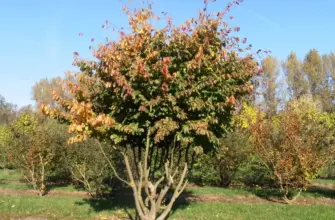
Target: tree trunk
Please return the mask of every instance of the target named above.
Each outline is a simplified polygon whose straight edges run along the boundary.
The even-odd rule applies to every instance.
[[[181,176],[170,200],[166,206],[164,206],[164,200],[169,190],[173,185],[175,181],[174,177],[175,178],[178,172],[178,168],[173,166],[173,161],[169,162],[168,160],[164,165],[164,175],[158,180],[154,183],[150,178],[150,168],[148,165],[148,160],[150,144],[150,129],[148,129],[147,136],[146,146],[143,164],[139,161],[138,168],[139,177],[137,181],[135,179],[127,155],[123,154],[129,181],[126,181],[120,178],[113,167],[111,167],[116,177],[127,184],[131,188],[133,192],[133,196],[135,203],[136,212],[140,220],[162,220],[166,219],[168,215],[171,210],[174,203],[178,197],[183,191],[187,185],[187,181],[184,181],[187,171],[187,165],[185,162]],[[105,157],[109,161],[110,166],[113,166],[111,162],[104,152],[102,147],[100,147]],[[162,183],[164,183],[162,187],[158,194],[158,189]],[[144,190],[144,199],[142,196]]]

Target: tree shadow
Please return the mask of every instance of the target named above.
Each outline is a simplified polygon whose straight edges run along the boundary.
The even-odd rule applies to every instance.
[[[111,211],[111,212],[116,211],[123,210],[126,214],[128,219],[138,220],[138,218],[136,215],[134,202],[132,190],[129,188],[123,188],[119,189],[108,196],[103,196],[99,198],[86,198],[80,202],[76,202],[76,205],[83,205],[87,204],[91,207],[94,212]],[[190,202],[188,198],[193,197],[190,193],[186,192],[180,195],[180,196],[175,202],[169,216],[173,214],[177,210],[186,209]],[[166,204],[170,201],[173,192],[170,192],[166,197]],[[124,218],[124,216],[121,217]]]
[[[82,185],[78,184],[72,184],[68,182],[52,182],[47,184],[46,194],[51,191],[63,190],[62,189],[69,191],[67,190],[70,190],[65,188],[70,187],[71,187],[73,191],[76,192],[85,192],[85,188]]]
[[[107,211],[116,212],[120,210],[123,210],[126,214],[129,219],[136,219],[135,213],[134,211],[135,207],[133,199],[131,194],[125,193],[127,194],[121,195],[123,194],[115,194],[107,195],[96,198],[86,198],[79,202],[74,203],[77,205],[84,205],[88,204],[94,212],[98,212]]]
[[[281,193],[280,193],[279,189],[275,188],[248,188],[247,191],[251,193],[260,198],[265,199],[272,202],[281,203],[285,203],[282,199]],[[303,192],[304,195],[308,195],[313,197],[315,198],[322,197],[326,198],[335,199],[335,189],[323,186],[317,186],[313,185]]]
[[[260,198],[267,200],[271,202],[280,202],[281,198],[281,193],[280,195],[279,189],[273,188],[246,188],[247,191],[251,193]]]
[[[323,197],[333,199],[335,199],[335,189],[333,188],[322,186],[312,186],[308,188],[306,192],[313,195],[315,197]]]

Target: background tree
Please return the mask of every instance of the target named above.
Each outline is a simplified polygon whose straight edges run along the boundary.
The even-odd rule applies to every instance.
[[[8,124],[13,121],[13,120],[16,116],[16,106],[12,104],[7,102],[4,97],[0,95],[0,125],[3,124]]]
[[[325,72],[323,68],[322,59],[319,53],[316,49],[311,49],[306,55],[303,64],[303,70],[305,73],[308,79],[309,85],[309,90],[312,96],[315,101],[319,101],[323,104],[324,104],[326,99],[328,99],[327,97],[329,92],[327,87],[328,83],[327,77]]]
[[[302,63],[299,61],[295,52],[291,52],[290,54],[285,61],[284,61],[282,66],[286,76],[287,80],[288,87],[292,97],[294,98],[298,98],[308,93],[309,90],[307,78],[305,74],[302,69]]]
[[[276,90],[278,86],[276,81],[280,72],[278,59],[272,56],[269,56],[262,61],[263,72],[262,75],[262,80],[264,84],[263,89],[263,94],[265,106],[265,110],[268,116],[270,117],[275,115],[276,113],[279,102],[279,100],[276,94]]]
[[[74,79],[73,75],[71,73],[67,72],[64,78],[60,77],[51,78],[51,79],[46,78],[42,79],[37,82],[36,82],[32,88],[32,96],[33,100],[35,100],[37,104],[38,105],[42,104],[54,107],[57,105],[54,99],[53,98],[53,93],[57,93],[60,96],[65,98],[65,97],[69,98],[69,93],[66,92],[67,87],[67,83],[73,81]]]
[[[330,112],[334,112],[335,108],[335,102],[334,104],[335,94],[335,89],[334,85],[335,81],[335,53],[331,52],[330,54],[326,54],[322,56],[323,70],[324,71],[326,76],[325,89],[321,97],[322,99],[323,107],[325,111]]]

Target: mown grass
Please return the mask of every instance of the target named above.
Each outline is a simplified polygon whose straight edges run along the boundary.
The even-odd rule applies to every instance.
[[[20,181],[24,179],[23,174],[17,170],[5,169],[0,169],[0,181]]]
[[[247,196],[254,195],[262,198],[281,197],[280,193],[278,189],[266,188],[229,188],[209,187],[193,187],[185,189],[185,193],[186,193],[194,195],[204,195],[209,194],[227,196],[229,197],[234,196]],[[311,198],[311,197],[315,198],[319,198],[323,197],[335,199],[335,189],[326,188],[320,187],[311,187],[301,193],[301,197]]]
[[[89,219],[99,217],[113,216],[126,217],[128,216],[127,212],[134,213],[134,210],[130,200],[127,205],[125,202],[118,204],[114,199],[103,199],[89,200],[81,198],[68,196],[64,197],[60,196],[55,197],[21,196],[2,196],[0,199],[0,216],[4,218],[10,218],[34,216],[45,217],[49,219]],[[187,204],[181,204],[177,205],[169,219],[223,219],[280,219],[334,219],[335,213],[335,209],[331,206],[316,205],[310,206],[287,205],[277,204],[238,204],[216,203],[201,203],[194,202]]]
[[[221,220],[230,219],[238,220],[251,219],[263,220],[273,219],[280,220],[293,219],[298,220],[302,219],[306,220],[325,219],[334,219],[335,213],[335,209],[330,206],[324,206],[320,205],[310,206],[285,205],[279,204],[238,204],[216,203],[191,203],[186,207],[178,209],[171,217],[171,219],[192,219],[196,220],[209,219],[223,219]]]
[[[22,190],[27,190],[32,189],[32,186],[26,183],[23,174],[17,170],[4,169],[0,169],[0,189]],[[48,190],[59,191],[68,191],[72,192],[79,191],[83,191],[85,190],[81,187],[69,184],[70,185],[54,185],[50,184],[47,186]]]
[[[335,179],[317,179],[313,180],[314,185],[315,184],[326,185],[331,185],[335,187]]]
[[[83,198],[67,196],[47,196],[43,197],[33,196],[0,196],[0,216],[4,218],[7,217],[17,217],[38,216],[45,217],[53,219],[86,219],[94,216],[103,215],[114,215],[114,213],[122,211],[123,209],[111,203],[110,209],[106,210],[101,210],[94,208],[100,205],[98,204],[91,204],[94,202],[86,202]]]
[[[134,207],[131,196],[126,196],[122,195],[115,198],[90,199],[79,197],[73,195],[61,196],[47,196],[41,197],[30,195],[15,195],[11,196],[0,196],[0,219],[4,219],[24,217],[42,217],[50,219],[89,219],[108,216],[128,217],[127,213],[134,214]],[[189,203],[185,201],[176,205],[169,219],[275,219],[334,219],[335,214],[335,210],[332,206],[316,205],[307,206],[291,205],[285,205],[277,203],[250,204],[210,203],[203,203],[193,202]],[[229,197],[240,196],[256,196],[264,198],[280,196],[278,189],[258,188],[230,188],[232,189],[213,187],[188,187],[184,193],[194,195],[220,195]],[[27,190],[32,188],[28,184],[19,183],[23,178],[22,174],[16,171],[8,170],[0,170],[0,188],[16,190],[14,189]],[[317,180],[313,182],[328,187],[313,187],[302,193],[301,197],[314,197],[312,198],[325,197],[335,199],[335,189],[329,187],[335,180]],[[48,190],[74,192],[84,190],[72,185],[58,186],[52,185]]]

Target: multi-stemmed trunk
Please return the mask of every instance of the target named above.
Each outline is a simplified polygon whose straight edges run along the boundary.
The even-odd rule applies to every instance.
[[[102,148],[101,149],[104,155],[108,161],[116,177],[128,185],[132,189],[134,198],[136,211],[138,216],[141,220],[163,220],[167,218],[170,211],[171,211],[173,204],[186,187],[187,183],[185,179],[188,168],[185,162],[182,172],[176,185],[175,178],[178,173],[178,167],[173,165],[173,158],[164,164],[164,175],[154,183],[150,178],[150,169],[148,166],[148,159],[150,144],[150,133],[148,130],[144,159],[143,163],[139,162],[137,167],[139,176],[137,180],[135,178],[129,162],[129,160],[126,154],[123,155],[129,181],[127,181],[119,177],[111,162],[104,152]],[[174,191],[169,201],[164,205],[169,190],[175,185]]]

